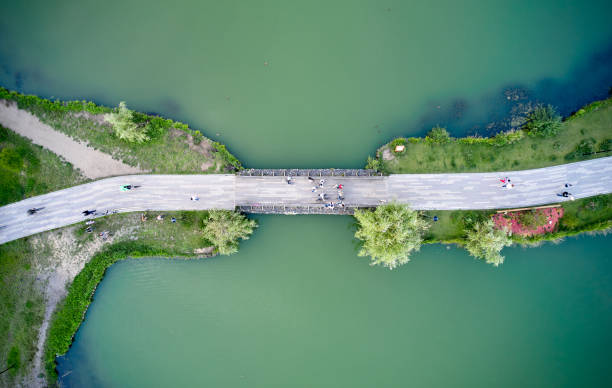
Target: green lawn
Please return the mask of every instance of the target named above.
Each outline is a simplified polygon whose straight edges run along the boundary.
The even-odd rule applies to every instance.
[[[397,139],[379,149],[378,156],[382,163],[381,170],[387,173],[427,173],[450,172],[475,172],[519,170],[543,167],[612,155],[612,103],[612,98],[593,103],[564,121],[558,134],[551,138],[525,136],[513,144],[496,146],[487,138],[473,138],[453,139],[445,144],[435,144],[419,138]],[[389,150],[394,160],[383,160],[382,156],[385,149]],[[393,152],[395,145],[405,145],[406,149],[400,154]]]
[[[134,111],[134,121],[142,125],[149,124],[151,140],[142,144],[129,143],[118,138],[109,124],[105,122],[104,115],[113,109],[83,101],[52,101],[35,96],[23,95],[0,87],[0,100],[16,101],[20,109],[24,109],[35,115],[43,122],[75,139],[85,142],[94,148],[109,154],[131,166],[138,166],[143,170],[155,173],[215,173],[232,171],[241,167],[239,161],[222,145],[204,137],[199,131],[189,129],[186,124]]]
[[[53,153],[39,146],[33,144],[27,139],[5,128],[0,125],[0,183],[0,206],[34,196],[80,184],[87,181],[70,163],[66,162]]]
[[[35,269],[37,255],[43,252],[36,252],[28,242],[22,239],[8,244],[0,245],[0,371],[12,365],[17,366],[0,376],[0,386],[12,386],[16,376],[23,372],[24,366],[29,364],[33,358],[36,351],[36,340],[39,328],[43,318],[44,310],[44,301],[42,292],[35,284],[37,274]],[[14,353],[12,357],[8,357],[10,353]]]
[[[589,231],[603,230],[612,227],[612,193],[573,201],[566,201],[561,204],[564,210],[564,215],[561,219],[557,232],[538,236],[528,237],[512,236],[515,241],[521,243],[527,243],[554,239]],[[461,243],[466,235],[465,230],[469,229],[473,223],[490,217],[495,211],[486,210],[478,211],[458,210],[454,211],[425,211],[421,213],[431,222],[431,226],[425,236],[425,243]],[[433,216],[438,216],[438,222],[433,222]]]

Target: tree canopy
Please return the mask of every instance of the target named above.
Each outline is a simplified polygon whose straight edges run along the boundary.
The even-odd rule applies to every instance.
[[[477,258],[484,259],[486,262],[497,266],[503,263],[504,258],[500,253],[503,248],[512,244],[511,239],[506,231],[495,228],[492,220],[488,220],[479,222],[474,225],[473,229],[467,232],[465,247],[471,255]]]
[[[149,140],[149,137],[146,132],[146,128],[140,126],[134,122],[133,113],[132,111],[128,109],[125,102],[120,102],[116,112],[110,113],[104,116],[105,121],[111,124],[116,134],[119,138],[129,142],[142,143]]]
[[[219,254],[228,255],[238,251],[238,239],[248,239],[253,232],[254,228],[257,227],[256,221],[248,219],[243,215],[237,212],[218,210],[209,211],[209,217],[204,222],[203,234],[206,239],[214,245]]]
[[[363,242],[358,256],[371,256],[371,265],[382,265],[391,269],[408,262],[411,252],[419,250],[422,243],[424,233],[429,227],[428,223],[406,205],[393,203],[379,206],[374,210],[356,210],[354,215],[358,222],[358,229],[354,236]]]

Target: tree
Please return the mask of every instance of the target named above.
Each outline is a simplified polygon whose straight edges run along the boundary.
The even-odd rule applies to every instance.
[[[372,156],[368,156],[366,164],[366,169],[370,169],[378,172],[380,170],[381,164],[379,159],[377,158],[373,158]]]
[[[238,239],[248,239],[257,225],[254,220],[250,220],[240,213],[231,211],[214,210],[209,212],[209,217],[204,222],[203,234],[206,239],[211,242],[220,254],[227,255],[234,253],[238,251]]]
[[[106,114],[104,118],[113,128],[116,134],[119,138],[128,142],[142,143],[150,139],[146,132],[146,128],[141,127],[133,121],[133,112],[127,108],[125,102],[120,102],[116,112]]]
[[[556,135],[560,129],[561,123],[561,116],[557,114],[554,108],[550,105],[545,106],[540,104],[527,116],[527,120],[525,127],[530,135],[548,137]]]
[[[483,259],[487,262],[496,266],[503,263],[504,258],[500,253],[503,248],[512,244],[508,234],[505,230],[496,229],[492,220],[488,219],[474,224],[473,229],[467,232],[465,247],[471,255],[477,258]]]
[[[371,265],[382,265],[391,269],[408,262],[411,252],[419,250],[423,239],[423,234],[429,227],[428,223],[419,217],[417,213],[405,205],[393,203],[379,206],[374,210],[356,210],[354,215],[358,222],[358,229],[354,236],[363,241],[358,256],[371,256]]]
[[[426,138],[429,142],[439,144],[443,144],[448,143],[451,139],[450,140],[450,135],[446,129],[442,127],[438,126],[436,126],[429,131],[426,137]]]

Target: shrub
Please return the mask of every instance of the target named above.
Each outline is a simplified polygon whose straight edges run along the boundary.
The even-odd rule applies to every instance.
[[[450,142],[451,138],[448,132],[444,127],[436,126],[429,131],[424,141],[435,144],[444,144]]]
[[[557,134],[561,126],[561,117],[551,105],[538,105],[527,117],[527,121],[525,125],[525,128],[531,136],[538,136],[549,137]]]
[[[596,142],[592,139],[585,139],[580,142],[573,151],[564,156],[566,160],[571,160],[580,159],[585,156],[589,155],[595,152],[594,146]]]
[[[209,217],[204,222],[203,234],[205,239],[212,243],[216,250],[219,254],[228,255],[238,251],[238,239],[248,239],[253,232],[254,228],[257,227],[256,221],[248,219],[243,215],[237,212],[221,210],[214,210],[209,212]]]
[[[19,348],[16,346],[12,346],[8,354],[6,367],[8,368],[12,367],[11,374],[16,374],[17,370],[20,368],[21,364],[21,358]]]
[[[518,214],[518,220],[519,224],[525,227],[532,229],[545,225],[547,222],[547,217],[542,213],[536,210],[526,210],[528,211],[523,211]]]
[[[116,112],[105,115],[105,120],[110,123],[114,130],[117,137],[128,142],[138,143],[142,143],[150,139],[146,133],[146,129],[144,129],[134,122],[133,112],[127,108],[125,102],[120,102]]]
[[[504,258],[500,253],[503,248],[513,244],[506,231],[495,229],[493,221],[490,218],[486,221],[474,224],[473,228],[467,232],[465,247],[471,255],[477,258],[483,259],[487,262],[496,266],[503,263]]]
[[[400,137],[393,140],[389,143],[392,150],[397,146],[400,145],[406,145],[407,143],[407,139],[403,138]]]
[[[380,160],[378,158],[374,158],[370,156],[368,156],[366,165],[366,169],[371,169],[377,171],[379,171],[381,164]]]
[[[492,144],[499,147],[512,144],[517,142],[521,140],[524,136],[524,131],[520,130],[510,130],[512,131],[501,132],[492,138]]]
[[[355,234],[356,238],[363,241],[358,256],[371,256],[371,265],[382,265],[388,268],[393,269],[408,262],[410,254],[414,251],[418,251],[423,241],[423,236],[429,225],[426,221],[420,218],[417,213],[405,205],[393,203],[379,206],[374,210],[356,210],[354,215],[358,223],[358,229]]]
[[[215,150],[220,153],[221,157],[226,163],[234,168],[234,169],[239,170],[242,168],[240,161],[227,150],[226,146],[222,144],[217,142],[213,142],[212,144]]]

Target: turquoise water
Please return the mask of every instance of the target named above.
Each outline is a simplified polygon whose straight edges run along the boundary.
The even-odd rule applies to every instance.
[[[583,237],[535,249],[505,248],[506,263],[497,269],[474,260],[461,249],[428,245],[406,265],[394,271],[369,267],[365,258],[357,258],[351,236],[349,217],[259,217],[261,225],[254,239],[242,244],[240,253],[233,256],[199,261],[173,261],[161,259],[129,260],[113,266],[98,289],[94,301],[67,357],[60,358],[59,369],[63,386],[232,387],[296,386],[300,387],[449,386],[472,387],[543,387],[610,386],[612,380],[609,370],[612,318],[612,239],[604,237]]]
[[[384,142],[397,135],[420,135],[436,124],[446,124],[456,136],[466,132],[486,133],[485,124],[512,107],[502,91],[517,88],[529,99],[550,102],[567,112],[606,94],[612,83],[612,3],[608,1],[435,1],[280,1],[184,1],[179,3],[163,1],[32,1],[3,2],[0,9],[0,84],[26,92],[65,98],[86,98],[112,105],[124,100],[134,109],[158,112],[187,123],[227,145],[248,167],[357,167]]]

